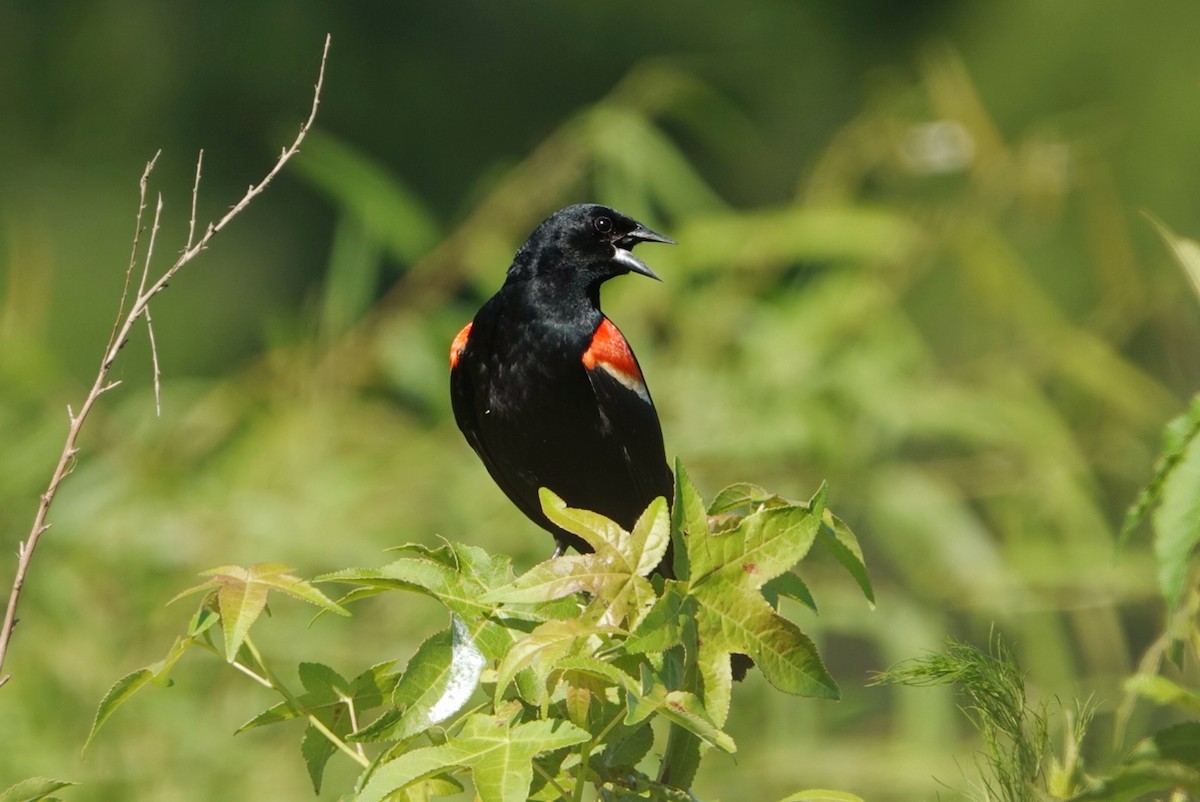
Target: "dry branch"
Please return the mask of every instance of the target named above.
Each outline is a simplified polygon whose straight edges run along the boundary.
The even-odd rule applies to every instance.
[[[159,195],[136,294],[127,310],[134,271],[137,264],[149,177],[161,151],[148,162],[139,183],[140,193],[131,255],[113,329],[105,349],[95,381],[77,413],[68,405],[69,428],[60,458],[46,489],[41,496],[33,524],[26,539],[18,544],[17,568],[0,632],[0,687],[12,677],[1,673],[17,620],[17,609],[32,557],[41,537],[50,527],[47,517],[60,484],[73,471],[73,459],[78,451],[77,440],[84,423],[97,400],[121,382],[108,380],[110,370],[138,319],[146,318],[151,345],[156,403],[158,409],[160,393],[160,372],[149,308],[149,301],[164,289],[172,278],[207,247],[212,238],[247,207],[266,187],[297,152],[314,121],[318,110],[330,40],[327,35],[324,45],[310,112],[290,146],[284,149],[272,168],[258,184],[250,186],[242,197],[215,223],[210,222],[199,239],[195,238],[196,209],[199,190],[203,150],[197,160],[187,244],[172,266],[156,280],[150,283],[150,264],[159,228],[163,201]]]

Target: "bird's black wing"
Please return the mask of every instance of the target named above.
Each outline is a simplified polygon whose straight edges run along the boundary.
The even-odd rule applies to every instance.
[[[456,423],[498,487],[528,517],[553,533],[558,529],[543,514],[536,487],[520,480],[519,468],[514,468],[510,460],[500,459],[506,454],[518,454],[522,446],[521,438],[512,436],[511,427],[492,425],[485,427],[485,418],[491,411],[485,399],[486,374],[493,369],[491,354],[481,348],[495,336],[495,310],[484,309],[476,319],[461,330],[451,347],[450,396]],[[579,540],[574,535],[571,542]]]

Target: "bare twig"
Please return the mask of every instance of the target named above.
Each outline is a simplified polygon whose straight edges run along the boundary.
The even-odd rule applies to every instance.
[[[242,197],[215,223],[209,223],[199,239],[194,239],[196,198],[199,189],[201,158],[197,161],[188,244],[170,268],[148,286],[150,256],[158,229],[161,197],[156,212],[142,276],[136,296],[126,312],[133,272],[137,259],[148,180],[158,158],[158,152],[147,164],[139,184],[140,192],[132,251],[115,323],[93,384],[78,412],[68,407],[70,425],[60,458],[47,487],[40,498],[35,518],[27,538],[18,544],[17,568],[0,632],[0,670],[3,665],[17,620],[16,611],[32,557],[42,535],[49,529],[48,514],[61,482],[71,473],[78,448],[76,444],[84,423],[97,400],[121,382],[108,380],[109,371],[138,320],[144,316],[149,323],[149,303],[181,269],[207,247],[211,239],[258,196],[298,151],[317,114],[330,41],[326,36],[310,112],[291,145],[283,150],[274,165],[257,185],[251,185]],[[156,346],[151,332],[152,355],[154,360],[156,403],[158,398],[159,376]],[[0,687],[12,676],[0,674]]]
[[[147,164],[139,182],[140,191],[130,258],[126,271],[124,284],[113,329],[106,347],[106,352],[112,349],[115,342],[120,323],[123,316],[134,269],[136,264],[142,230],[142,219],[146,205],[146,195],[149,177],[161,153],[161,148]]]
[[[192,196],[191,214],[189,220],[189,227],[187,244],[185,250],[192,247],[194,239],[197,203],[199,188],[201,180],[201,172],[204,152],[202,148],[198,154]]]
[[[160,383],[161,373],[158,359],[156,339],[154,333],[150,308],[148,303],[145,307],[145,317],[148,337],[151,349],[156,416],[161,416],[161,390]],[[163,208],[163,198],[159,192],[149,241],[147,247],[138,293],[140,299],[145,293],[145,288],[149,275],[155,242],[160,228],[161,215]]]

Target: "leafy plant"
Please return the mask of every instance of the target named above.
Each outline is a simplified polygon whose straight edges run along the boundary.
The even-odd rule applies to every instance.
[[[775,689],[795,695],[836,699],[840,693],[811,640],[776,608],[784,595],[815,607],[809,589],[793,568],[816,544],[827,549],[850,572],[870,601],[874,595],[855,536],[826,506],[826,487],[805,503],[791,501],[749,484],[732,485],[706,507],[680,464],[672,515],[664,498],[654,500],[630,532],[596,513],[571,508],[543,489],[543,508],[550,520],[585,539],[595,551],[548,560],[515,577],[509,559],[465,544],[402,545],[395,560],[379,569],[347,569],[319,577],[319,581],[353,586],[338,602],[278,564],[208,570],[208,580],[178,596],[204,592],[200,609],[166,658],[120,679],[100,703],[91,736],[138,690],[150,682],[165,683],[176,661],[193,646],[209,650],[283,698],[238,730],[304,720],[301,752],[315,790],[320,791],[327,762],[339,752],[363,767],[353,793],[358,802],[425,798],[461,790],[468,774],[481,801],[580,800],[588,784],[604,799],[685,799],[706,751],[736,752],[736,743],[723,729],[731,705],[734,656],[749,655]],[[401,672],[384,660],[349,680],[320,662],[301,662],[298,671],[303,691],[296,694],[279,678],[250,636],[274,590],[338,614],[364,598],[397,591],[419,593],[438,601],[450,615],[450,626],[426,639]],[[676,580],[649,576],[674,539]],[[668,730],[661,760],[652,759],[658,721]],[[853,798],[836,796],[792,796],[796,799]]]

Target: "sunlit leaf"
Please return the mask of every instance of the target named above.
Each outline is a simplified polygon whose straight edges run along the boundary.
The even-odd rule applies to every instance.
[[[560,621],[548,621],[538,626],[526,637],[520,640],[511,648],[498,668],[495,692],[495,704],[499,704],[506,690],[518,672],[537,662],[538,666],[537,676],[543,679],[561,658],[565,657],[573,651],[580,640],[619,632],[615,627],[597,625],[582,618],[574,618]]]
[[[145,685],[152,682],[161,685],[169,684],[170,671],[186,651],[197,642],[193,637],[177,638],[166,657],[157,662],[128,674],[117,681],[106,693],[99,704],[91,727],[81,751],[86,751],[101,727],[116,711],[123,704]]]
[[[823,512],[823,521],[825,525],[820,531],[817,542],[826,547],[857,582],[868,601],[873,607],[875,602],[874,592],[867,572],[862,551],[855,536],[849,526],[826,508]]]
[[[590,735],[569,722],[541,720],[514,725],[492,716],[475,715],[468,718],[461,731],[441,745],[412,750],[376,768],[370,775],[355,798],[357,802],[381,802],[388,794],[453,767],[466,767],[472,771],[477,794],[482,802],[525,802],[530,788],[533,773],[532,760],[537,754],[586,741]]]
[[[1152,479],[1141,491],[1126,513],[1118,540],[1118,548],[1124,548],[1152,508],[1161,498],[1166,481],[1179,463],[1188,447],[1200,436],[1200,396],[1195,396],[1188,410],[1168,423],[1164,430],[1162,451],[1155,464]]]
[[[1159,578],[1160,590],[1172,608],[1178,605],[1187,576],[1189,560],[1200,538],[1200,437],[1193,437],[1183,451],[1180,459],[1163,482],[1161,502],[1153,514],[1155,534],[1155,551],[1159,564]]]
[[[0,802],[37,802],[64,788],[78,784],[70,781],[55,780],[43,777],[33,777],[14,784],[0,792]]]
[[[486,660],[475,644],[471,631],[457,616],[452,616],[452,626],[425,641],[410,660],[391,697],[397,712],[390,711],[352,736],[353,741],[403,740],[445,720],[462,709],[478,685]]]

